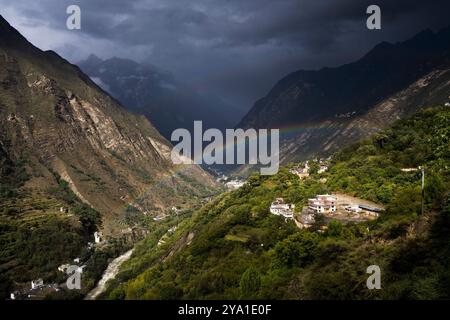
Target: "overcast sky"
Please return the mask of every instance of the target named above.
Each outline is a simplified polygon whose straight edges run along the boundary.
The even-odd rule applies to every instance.
[[[360,57],[377,43],[384,40],[393,42],[407,39],[422,29],[429,28],[435,30],[450,24],[450,0],[444,0],[326,0],[111,0],[0,0],[0,13],[32,43],[44,50],[51,49],[70,61],[75,63],[93,53],[102,58],[116,56],[149,63],[171,72],[180,80],[187,82],[199,89],[218,94],[226,101],[244,109],[249,109],[255,100],[265,95],[275,83],[288,73],[301,69],[317,69],[324,66],[334,66],[352,61]],[[378,4],[382,11],[382,30],[370,31],[366,28],[366,9],[369,4]],[[81,30],[66,30],[66,7],[75,3],[81,7],[82,19]]]

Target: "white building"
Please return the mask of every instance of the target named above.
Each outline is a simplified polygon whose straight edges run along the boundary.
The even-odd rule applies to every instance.
[[[170,233],[172,233],[176,231],[178,227],[179,226],[174,226],[168,229],[169,234]]]
[[[271,214],[282,216],[287,219],[293,219],[294,212],[295,206],[294,204],[290,204],[286,203],[285,202],[283,198],[278,198],[271,204],[270,209]]]
[[[233,180],[232,180],[226,183],[225,186],[230,190],[236,190],[242,187],[245,183],[245,181],[237,179]]]
[[[94,235],[95,243],[99,243],[103,240],[102,239],[103,236],[101,232],[96,232],[98,231],[94,232]]]
[[[337,197],[330,195],[317,195],[316,198],[308,199],[308,208],[315,213],[325,213],[336,212]]]
[[[401,171],[404,172],[414,172],[420,170],[417,168],[402,168]]]
[[[380,214],[384,209],[376,207],[374,207],[366,205],[359,205],[359,208],[365,211],[367,215],[375,217],[379,217]]]
[[[36,289],[42,287],[44,284],[42,279],[38,279],[36,280],[32,280],[31,283],[31,289]]]
[[[349,205],[344,208],[347,212],[354,213],[361,213],[362,209],[357,205],[352,205],[354,206]]]
[[[181,210],[174,206],[171,208],[171,211],[175,213],[176,214],[178,214]]]
[[[320,165],[319,170],[318,168],[318,173],[320,174],[326,172],[328,170],[328,166],[326,165]]]
[[[65,273],[67,269],[68,269],[70,265],[68,264],[62,264],[64,265],[60,265],[58,268],[58,271]]]
[[[309,175],[309,171],[310,167],[309,166],[308,161],[307,161],[304,166],[300,165],[296,166],[290,170],[291,173],[297,175],[302,179],[304,179],[308,177]]]

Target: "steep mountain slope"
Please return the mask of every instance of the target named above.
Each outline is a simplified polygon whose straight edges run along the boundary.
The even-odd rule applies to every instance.
[[[29,176],[24,188],[40,192],[63,179],[80,200],[102,213],[104,231],[108,234],[120,234],[123,230],[123,211],[129,204],[136,207],[141,214],[147,210],[150,215],[169,211],[172,206],[189,203],[207,195],[215,186],[215,182],[197,166],[173,166],[170,159],[170,145],[149,122],[145,117],[129,113],[115,100],[103,91],[75,66],[70,64],[53,52],[43,52],[32,45],[0,17],[0,154],[2,163],[9,162],[14,168],[20,159],[26,158],[25,170]],[[134,204],[136,199],[152,204],[149,208]]]
[[[239,119],[235,118],[237,113],[233,111],[232,107],[222,102],[216,97],[211,96],[208,92],[198,92],[187,85],[177,80],[169,73],[150,65],[140,64],[131,60],[119,58],[111,58],[104,61],[92,54],[85,60],[79,63],[80,68],[128,109],[134,112],[145,115],[168,140],[176,128],[185,128],[192,130],[194,120],[203,120],[204,127],[224,129],[232,127]]]
[[[164,242],[157,242],[161,234],[153,234],[135,248],[134,256],[122,266],[122,270],[107,292],[106,297],[113,299],[369,299],[449,299],[449,282],[450,188],[450,107],[437,107],[423,110],[364,141],[342,150],[334,155],[328,172],[313,175],[302,181],[285,167],[275,176],[253,175],[241,189],[222,195],[196,212],[191,221],[186,220],[164,236]],[[318,194],[338,191],[385,204],[386,211],[377,219],[370,222],[342,224],[336,221],[327,223],[327,229],[320,228],[325,222],[319,220],[309,229],[298,229],[292,221],[269,213],[269,205],[276,197],[282,197],[299,208],[307,204],[307,199]],[[380,265],[382,277],[381,290],[370,290],[366,287],[367,269],[371,265]],[[420,165],[426,168],[424,215],[421,214],[420,172],[400,170]]]
[[[301,130],[299,134],[292,137],[286,137],[282,145],[283,155],[281,161],[287,162],[296,159],[303,159],[312,155],[320,155],[325,156],[329,155],[340,147],[363,138],[378,131],[394,121],[408,116],[428,105],[434,105],[450,101],[450,65],[447,63],[438,67],[406,88],[392,95],[371,107],[368,111],[361,115],[348,115],[318,122]]]
[[[450,27],[435,33],[429,30],[421,32],[411,39],[404,42],[393,44],[381,43],[358,61],[335,68],[325,68],[318,71],[297,71],[278,82],[268,95],[257,102],[240,123],[239,127],[274,128],[281,128],[283,141],[281,149],[282,161],[286,162],[295,159],[304,159],[317,155],[328,155],[340,146],[353,142],[374,132],[397,119],[411,114],[423,106],[435,103],[443,103],[449,100],[449,91]]]
[[[56,293],[59,298],[82,298],[95,284],[108,264],[108,259],[116,256],[133,243],[143,238],[150,228],[162,223],[153,221],[156,216],[172,219],[183,219],[178,215],[172,218],[173,208],[188,209],[200,205],[204,198],[216,192],[217,185],[213,178],[197,166],[174,166],[170,158],[171,146],[144,116],[133,114],[127,111],[79,69],[51,51],[44,52],[33,46],[0,16],[0,299],[9,298],[11,292],[15,292],[18,298],[41,298]],[[56,292],[54,288],[65,289],[66,274],[57,270],[61,264],[72,263],[77,256],[85,267],[82,280],[82,290],[65,290]],[[30,293],[30,281],[39,278],[50,285]],[[93,245],[95,231],[102,231],[103,242]]]

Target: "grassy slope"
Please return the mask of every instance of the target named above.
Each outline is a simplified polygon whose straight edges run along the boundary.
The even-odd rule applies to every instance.
[[[332,168],[322,176],[327,178],[327,183],[319,184],[317,175],[302,183],[284,167],[277,175],[269,177],[252,176],[246,186],[231,193],[224,194],[194,213],[193,218],[182,222],[176,232],[169,235],[163,245],[155,245],[165,230],[154,233],[138,246],[132,259],[125,263],[119,276],[114,280],[105,297],[130,299],[159,298],[165,299],[184,298],[218,299],[227,298],[279,298],[296,299],[329,298],[333,299],[402,298],[418,299],[449,298],[450,276],[448,269],[450,262],[449,242],[450,238],[449,168],[450,158],[450,109],[441,107],[423,111],[408,119],[399,121],[390,128],[365,141],[343,150],[334,156]],[[275,197],[282,196],[300,206],[313,194],[333,191],[341,191],[386,204],[387,211],[376,221],[355,225],[330,224],[324,234],[297,229],[294,224],[269,214],[268,209],[270,203]],[[420,175],[416,173],[403,173],[400,168],[425,165],[427,169],[426,192],[426,214],[420,216]],[[366,268],[374,263],[382,268],[382,290],[367,290],[366,285]]]

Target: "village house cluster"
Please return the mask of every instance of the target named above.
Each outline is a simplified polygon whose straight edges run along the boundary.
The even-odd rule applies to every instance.
[[[300,179],[307,179],[305,178],[309,177],[309,169],[308,161],[306,161],[304,165],[298,165],[294,167],[290,170],[291,173],[299,176]]]
[[[308,178],[310,174],[311,167],[308,160],[303,164],[298,164],[296,165],[292,168],[290,170],[291,173],[297,175],[301,180]],[[317,163],[318,163],[318,168],[317,173],[320,174],[324,173],[328,170],[328,166],[327,161],[329,161],[324,159],[320,159],[318,160],[313,161]]]
[[[287,220],[293,220],[300,229],[309,228],[316,220],[317,216],[322,215],[325,219],[325,221],[329,221],[330,219],[342,221],[343,223],[352,222],[361,222],[373,219],[378,218],[383,209],[370,205],[360,203],[365,203],[363,200],[345,195],[343,195],[341,199],[339,195],[322,194],[317,195],[313,198],[308,199],[308,205],[304,207],[299,213],[295,214],[295,205],[287,202],[282,198],[277,198],[271,205],[269,210],[272,214],[283,217]]]
[[[295,206],[294,204],[286,203],[283,198],[278,198],[271,204],[270,208],[270,212],[275,215],[282,216],[286,219],[294,219],[294,212]]]
[[[271,205],[269,209],[270,213],[279,216],[284,217],[286,221],[289,220],[293,220],[296,224],[301,229],[310,227],[315,221],[315,216],[311,213],[301,214],[295,216],[295,205],[290,203],[285,202],[284,198],[277,198]]]
[[[64,285],[56,283],[45,284],[42,278],[37,278],[39,279],[32,280],[28,288],[24,287],[21,289],[16,290],[10,293],[9,300],[15,300],[19,299],[22,300],[26,299],[30,300],[37,299],[42,299],[47,295],[53,292],[59,292]],[[80,258],[75,258],[73,261],[77,267],[76,271],[81,275],[84,271],[86,265],[79,266],[80,262]],[[66,274],[68,270],[71,266],[70,264],[63,264],[58,267],[58,271]]]
[[[328,166],[325,164],[320,164],[319,166],[318,173],[320,174],[326,172],[328,170]]]
[[[327,171],[329,167],[328,168],[328,163],[331,158],[330,156],[329,158],[325,159],[320,159],[317,161],[319,165],[319,167],[317,173],[319,174],[323,173]]]
[[[30,282],[30,286],[25,286],[10,293],[9,300],[24,299],[40,299],[44,298],[47,294],[60,291],[64,284],[53,283],[45,284],[42,278],[38,278]],[[67,274],[70,267],[76,267],[76,273],[82,274],[86,266],[79,257],[74,258],[72,263],[68,263],[58,266],[58,271],[62,273]],[[102,232],[98,232],[98,231],[93,234],[94,238],[94,243],[90,242],[88,244],[88,248],[91,249],[96,245],[100,245],[104,243]],[[62,207],[61,207],[60,211],[66,213],[69,211]]]

